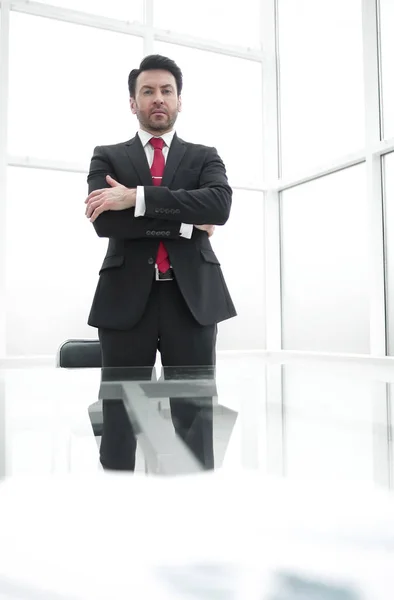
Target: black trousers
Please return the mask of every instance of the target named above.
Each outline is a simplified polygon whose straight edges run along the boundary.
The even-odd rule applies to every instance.
[[[153,367],[156,361],[156,353],[159,348],[164,371],[168,367],[181,366],[213,366],[215,362],[215,353],[217,325],[202,326],[193,318],[175,281],[153,281],[152,290],[143,317],[132,329],[127,331],[99,329],[99,337],[101,346],[103,367]],[[171,415],[175,431],[187,444],[197,458],[206,469],[214,468],[212,398],[201,400],[170,398]],[[100,461],[105,469],[124,470],[134,471],[135,465],[136,440],[122,400],[103,401],[103,432],[100,450]]]

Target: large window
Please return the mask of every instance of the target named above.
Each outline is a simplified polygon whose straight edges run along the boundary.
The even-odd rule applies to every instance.
[[[129,107],[127,82],[129,71],[138,65],[142,57],[142,40],[131,36],[17,13],[11,13],[10,52],[9,153],[13,154],[73,162],[83,162],[87,167],[94,145],[125,141],[132,137],[135,127]],[[22,52],[20,48],[26,48],[26,40],[34,39],[27,52]]]
[[[225,164],[230,182],[235,187],[232,214],[226,227],[219,227],[212,239],[238,312],[237,318],[221,324],[218,348],[223,349],[263,348],[265,344],[264,284],[263,276],[264,246],[262,236],[264,220],[263,188],[262,63],[256,60],[260,45],[260,0],[248,0],[246,5],[230,5],[221,1],[209,6],[210,19],[206,20],[208,5],[200,4],[192,20],[184,5],[174,0],[168,3],[154,2],[154,27],[184,38],[191,34],[200,38],[199,48],[160,41],[143,19],[150,14],[147,2],[72,0],[50,0],[34,7],[33,14],[21,4],[18,10],[11,9],[10,21],[8,131],[7,157],[8,171],[6,263],[7,269],[7,355],[53,355],[65,338],[95,337],[97,332],[86,323],[107,241],[98,239],[84,215],[84,199],[87,193],[86,172],[95,146],[125,141],[135,135],[139,123],[130,111],[127,81],[130,70],[137,67],[145,53],[162,53],[176,60],[184,72],[183,109],[176,126],[179,136],[189,141],[216,147]],[[203,49],[204,40],[216,42],[239,48],[239,57]],[[126,25],[136,22],[144,37],[125,33]],[[253,60],[246,59],[249,49],[253,48]],[[252,220],[254,232],[250,236]]]
[[[363,164],[310,182],[283,192],[281,200],[283,349],[334,352],[369,353],[368,228],[366,193],[365,168]]]
[[[364,143],[362,17],[360,0],[327,0],[323,1],[309,0],[278,0],[280,85],[282,172],[286,177],[327,163],[334,159],[363,148]]]
[[[231,4],[224,0],[202,0],[194,7],[180,0],[44,0],[32,3],[15,0],[6,8],[0,2],[0,16],[10,10],[9,58],[6,45],[7,35],[1,37],[0,85],[0,132],[8,132],[6,145],[0,139],[0,219],[7,224],[7,353],[12,354],[51,354],[64,337],[91,337],[97,334],[85,324],[106,242],[98,239],[85,219],[83,201],[87,193],[86,174],[94,146],[123,142],[134,136],[139,124],[130,111],[127,80],[130,70],[138,66],[144,54],[161,53],[174,59],[184,72],[183,106],[176,125],[179,136],[187,141],[215,147],[224,161],[234,193],[232,213],[226,227],[219,227],[212,239],[239,315],[220,325],[219,349],[279,348],[336,352],[370,352],[378,336],[383,339],[383,264],[379,265],[379,250],[386,249],[386,284],[389,351],[393,353],[391,306],[392,302],[391,195],[394,184],[391,180],[394,127],[394,87],[391,73],[393,6],[392,0],[319,0],[247,0]],[[385,240],[376,219],[383,201],[379,169],[374,169],[381,153],[389,153],[382,159],[385,189]],[[373,290],[374,274],[370,266],[380,270],[381,290]],[[377,82],[380,69],[381,95],[369,93]],[[382,121],[385,141],[380,143],[377,130]],[[47,336],[37,335],[46,325]],[[5,286],[2,268],[0,290]],[[47,265],[52,277],[45,279]],[[8,191],[4,185],[8,168]]]

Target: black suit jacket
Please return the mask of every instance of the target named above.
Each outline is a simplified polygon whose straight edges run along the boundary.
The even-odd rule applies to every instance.
[[[224,165],[214,148],[188,143],[174,135],[167,158],[161,186],[153,186],[149,165],[139,135],[127,142],[109,146],[99,146],[95,148],[88,177],[89,193],[97,189],[108,187],[105,178],[108,174],[130,189],[141,185],[145,187],[146,212],[144,217],[134,217],[134,208],[118,211],[105,211],[93,223],[98,236],[109,238],[108,250],[99,273],[99,279],[88,322],[90,326],[122,330],[131,329],[142,316],[154,278],[155,259],[160,240],[164,240],[178,285],[192,314],[201,325],[210,325],[235,316],[236,312],[223,277],[219,261],[212,249],[207,233],[194,228],[191,240],[179,236],[181,223],[223,225],[229,217],[232,199],[232,191],[228,184]],[[155,285],[169,285],[164,282]]]

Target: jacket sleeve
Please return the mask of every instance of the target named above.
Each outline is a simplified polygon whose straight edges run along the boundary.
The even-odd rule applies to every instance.
[[[225,167],[215,148],[208,148],[200,175],[198,189],[192,190],[171,190],[166,187],[144,186],[145,191],[146,215],[153,218],[165,219],[175,222],[191,223],[197,225],[205,224],[220,225],[225,224],[229,217],[232,201],[232,190],[228,183]]]
[[[179,218],[172,220],[156,218],[148,216],[135,218],[134,213],[134,208],[118,211],[106,211],[100,214],[93,224],[97,234],[100,237],[120,239],[178,239],[180,235],[181,219]],[[88,183],[88,190],[89,194],[96,190],[110,187],[106,181],[106,174],[118,180],[113,166],[105,146],[97,146],[94,150],[87,179]]]

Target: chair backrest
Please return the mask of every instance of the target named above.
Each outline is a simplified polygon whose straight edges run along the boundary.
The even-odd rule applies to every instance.
[[[62,343],[58,350],[57,357],[57,366],[63,368],[101,368],[102,364],[102,358],[99,340],[70,339]]]

